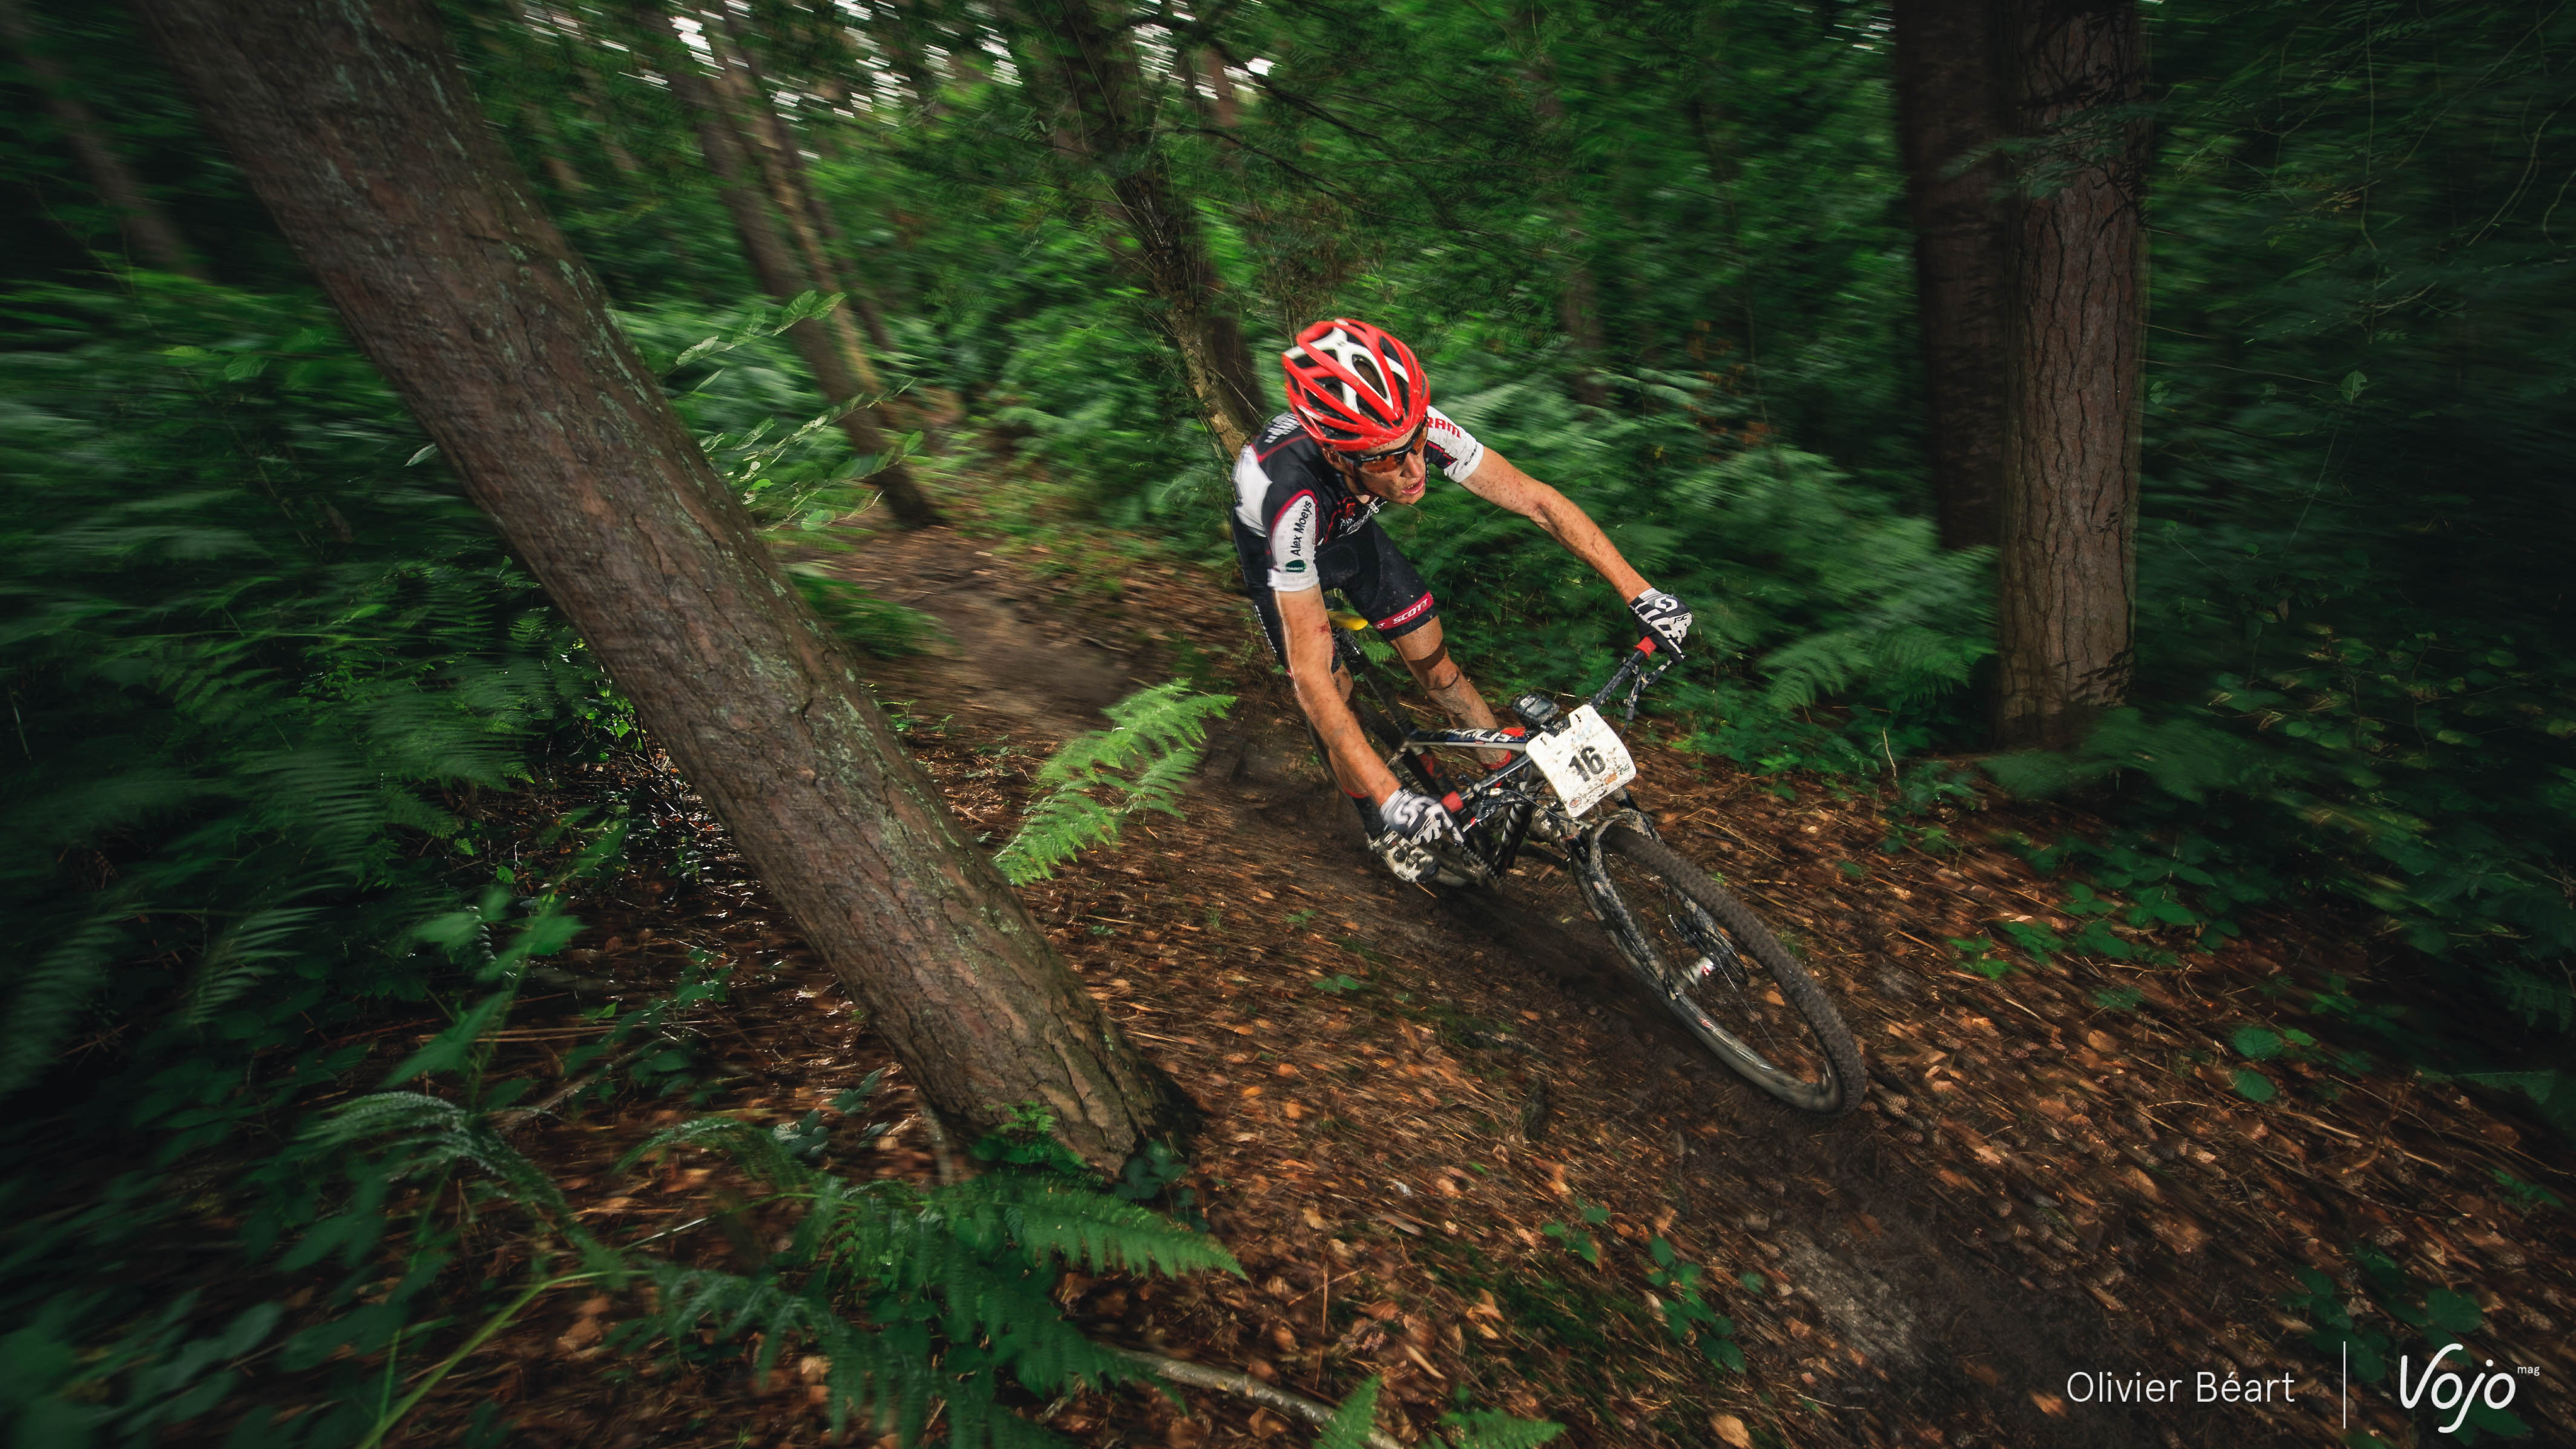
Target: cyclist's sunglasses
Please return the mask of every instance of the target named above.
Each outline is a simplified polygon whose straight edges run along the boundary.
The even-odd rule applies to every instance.
[[[1422,446],[1427,430],[1427,417],[1414,431],[1406,442],[1394,448],[1357,456],[1355,460],[1358,466],[1365,471],[1377,474],[1391,474],[1400,470],[1404,459]]]

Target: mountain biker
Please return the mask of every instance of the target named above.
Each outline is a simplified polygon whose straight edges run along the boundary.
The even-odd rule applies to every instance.
[[[1372,849],[1401,880],[1420,880],[1435,868],[1426,847],[1456,834],[1443,803],[1404,786],[1371,748],[1348,703],[1354,682],[1336,660],[1323,588],[1339,588],[1400,656],[1417,682],[1462,728],[1496,729],[1489,705],[1448,654],[1433,595],[1373,516],[1387,503],[1413,505],[1424,497],[1432,464],[1470,493],[1535,522],[1618,591],[1648,636],[1678,653],[1694,617],[1678,599],[1648,585],[1584,512],[1555,489],[1531,477],[1430,405],[1426,374],[1405,342],[1363,322],[1335,317],[1306,327],[1281,356],[1290,411],[1275,418],[1235,461],[1232,530],[1245,583],[1271,647],[1288,670],[1295,696],[1339,785],[1359,810]]]

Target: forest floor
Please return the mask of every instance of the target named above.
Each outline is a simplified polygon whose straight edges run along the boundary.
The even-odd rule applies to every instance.
[[[2133,932],[2177,957],[2158,967],[2071,954],[1972,971],[1954,944],[2020,921],[2076,932],[2067,883],[2036,871],[2012,844],[2088,828],[2079,815],[1971,798],[1941,807],[1950,848],[1888,850],[1887,801],[1871,782],[1754,774],[1679,747],[1650,719],[1629,734],[1662,833],[1765,911],[1842,1005],[1872,1067],[1867,1108],[1825,1123],[1778,1105],[1721,1069],[1631,981],[1568,891],[1528,868],[1495,894],[1443,895],[1389,879],[1361,851],[1349,809],[1321,773],[1231,579],[1129,535],[1071,524],[958,468],[954,527],[864,537],[825,566],[941,626],[925,653],[871,664],[871,682],[957,814],[996,847],[1014,828],[1038,762],[1122,694],[1183,674],[1237,696],[1179,820],[1151,815],[1024,897],[1097,998],[1206,1113],[1183,1187],[1247,1276],[1063,1282],[1066,1311],[1104,1339],[1235,1370],[1329,1402],[1382,1374],[1385,1426],[1413,1442],[1458,1401],[1558,1420],[1572,1445],[2152,1445],[2435,1442],[2426,1413],[2395,1407],[2394,1362],[2446,1327],[2515,1378],[2513,1410],[2542,1441],[2575,1442],[2576,1219],[2522,1185],[2576,1181],[2576,1154],[2498,1100],[2385,1067],[2353,1073],[2328,1052],[2354,1034],[2318,1008],[2330,982],[2388,971],[2387,953],[2330,915],[2256,917],[2220,952]],[[690,956],[735,965],[722,1010],[694,1017],[714,1070],[696,1108],[785,1123],[829,1102],[890,1057],[675,782],[665,782],[666,827],[701,841],[697,871],[636,870],[579,907],[590,925],[565,964],[593,994],[666,982]],[[610,1346],[632,1302],[566,1293],[495,1339],[425,1402],[402,1441],[452,1441],[477,1403],[499,1400],[527,1444],[818,1444],[827,1428],[812,1361],[754,1380],[746,1356],[684,1368]],[[636,1180],[607,1164],[681,1109],[634,1095],[524,1134],[589,1225],[622,1242],[717,1215],[725,1179],[675,1164]],[[1052,1427],[1090,1445],[1299,1444],[1311,1431],[1224,1393],[1084,1393],[1048,1407]],[[1655,1239],[1698,1266],[1746,1364],[1736,1373],[1665,1330],[1646,1279]],[[895,1072],[868,1114],[901,1123],[873,1145],[835,1154],[842,1172],[930,1180],[943,1149]],[[2342,1316],[2389,1347],[2388,1377],[2342,1394],[2337,1356],[2309,1342]],[[2103,1403],[2075,1374],[2180,1381],[2180,1404]],[[2246,1025],[2315,1039],[2255,1063],[2231,1044]],[[2248,1069],[2278,1093],[2259,1105],[2239,1089]]]

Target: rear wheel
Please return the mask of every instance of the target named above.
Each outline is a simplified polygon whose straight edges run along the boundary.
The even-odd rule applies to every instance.
[[[1866,1088],[1859,1049],[1827,995],[1752,911],[1722,885],[1658,840],[1622,823],[1600,832],[1595,870],[1585,872],[1600,919],[1630,967],[1704,1045],[1736,1072],[1783,1102],[1823,1115],[1840,1115],[1857,1107]]]

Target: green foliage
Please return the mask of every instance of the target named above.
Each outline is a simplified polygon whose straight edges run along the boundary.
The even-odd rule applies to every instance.
[[[2576,663],[2559,576],[2576,537],[2563,480],[2576,359],[2566,347],[2562,198],[2532,180],[2576,146],[2576,116],[2560,108],[2576,16],[2513,7],[2263,4],[2157,7],[2157,73],[2171,84],[2155,191],[2157,302],[2147,413],[2137,699],[2067,758],[1993,763],[2016,790],[2119,783],[2124,845],[2184,859],[2167,902],[2228,923],[2238,903],[2304,890],[2340,898],[2452,988],[2453,1019],[2416,1014],[2411,1051],[2452,1068],[2511,1073],[2549,1117],[2576,1126],[2576,1001],[2564,967],[2576,948],[2566,863],[2576,856]]]
[[[436,1231],[409,1236],[392,1290],[360,1300],[387,1230],[385,1188],[333,1140],[301,1132],[308,1106],[366,1055],[366,1025],[388,1010],[445,1009],[456,1021],[395,1074],[474,1073],[523,969],[575,929],[547,881],[460,887],[456,869],[482,849],[454,800],[602,757],[633,726],[580,645],[429,458],[420,434],[318,304],[135,273],[123,293],[27,286],[7,296],[0,366],[0,664],[13,716],[0,766],[0,901],[16,950],[0,982],[0,1093],[9,1095],[0,1299],[19,1421],[129,1443],[213,1410],[260,1372],[322,1370],[343,1405],[298,1420],[301,1443],[346,1443],[364,1430],[358,1374],[411,1316],[448,1249]],[[313,1307],[266,1357],[252,1348],[281,1333],[275,1278],[337,1264]],[[612,860],[622,827],[596,816],[556,828],[590,838],[564,877]],[[164,1290],[214,1266],[232,1273],[254,1303]],[[177,1246],[237,1242],[231,1257]]]
[[[2318,1326],[2308,1342],[2330,1361],[2349,1365],[2350,1375],[2363,1384],[2376,1384],[2387,1378],[2397,1356],[2435,1352],[2483,1329],[2483,1313],[2473,1297],[2452,1289],[2427,1285],[2377,1249],[2362,1244],[2350,1252],[2359,1273],[2348,1287],[2316,1267],[2300,1267],[2294,1274],[2298,1286],[2281,1299],[2288,1309]],[[2517,1415],[2478,1404],[2468,1410],[2466,1420],[2452,1437],[2473,1444],[2483,1432],[2510,1439],[2527,1437],[2530,1429]],[[2350,1305],[2357,1295],[2398,1329],[2413,1331],[2402,1336],[2361,1324]]]
[[[1366,1449],[1374,1426],[1376,1407],[1382,1385],[1381,1377],[1372,1375],[1355,1390],[1335,1412],[1315,1441],[1316,1449]]]
[[[844,639],[869,654],[889,658],[921,653],[930,646],[925,641],[939,630],[938,622],[923,612],[880,599],[862,587],[832,575],[820,565],[800,562],[788,565],[786,571],[811,609]]]
[[[1067,742],[1042,766],[1035,784],[1051,792],[1032,803],[1017,834],[994,857],[1006,876],[1017,885],[1043,879],[1086,847],[1115,842],[1127,816],[1147,809],[1177,815],[1182,790],[1199,763],[1209,717],[1222,717],[1234,697],[1191,693],[1185,681],[1174,681],[1135,692],[1106,709],[1113,728],[1079,735]],[[1116,803],[1104,803],[1094,792],[1108,792]]]
[[[1530,380],[1504,380],[1444,399],[1443,408],[1601,520],[1626,557],[1698,613],[1696,662],[1659,695],[1705,722],[1699,746],[1762,769],[1878,770],[1885,755],[1911,753],[1933,737],[1988,645],[1985,556],[1937,550],[1929,525],[1819,457],[1780,448],[1736,452],[1713,446],[1684,413],[1601,419]],[[1389,529],[1440,586],[1454,648],[1486,660],[1502,686],[1583,680],[1600,673],[1596,651],[1634,636],[1619,602],[1547,536],[1457,489],[1439,488]],[[1491,358],[1444,355],[1430,366],[1474,380],[1491,374]]]
[[[1702,1299],[1704,1268],[1681,1260],[1669,1241],[1658,1235],[1651,1239],[1648,1247],[1655,1267],[1647,1273],[1647,1281],[1662,1292],[1661,1315],[1667,1330],[1678,1343],[1695,1344],[1711,1363],[1740,1374],[1746,1367],[1745,1355],[1734,1340],[1732,1319],[1719,1314]],[[1758,1292],[1759,1282],[1744,1285]]]
[[[1467,1410],[1443,1414],[1439,1421],[1440,1437],[1433,1441],[1450,1449],[1532,1449],[1553,1440],[1563,1432],[1563,1426],[1549,1422],[1525,1420],[1500,1412]],[[1367,1449],[1374,1431],[1376,1410],[1383,1386],[1381,1377],[1372,1375],[1345,1399],[1315,1439],[1315,1449]]]
[[[827,1357],[835,1426],[852,1417],[915,1444],[936,1416],[958,1444],[1029,1445],[1064,1442],[1017,1417],[1001,1401],[1013,1388],[1042,1395],[1140,1378],[1144,1371],[1068,1325],[1047,1293],[1064,1269],[1167,1274],[1240,1268],[1213,1240],[1086,1183],[1049,1173],[1001,1171],[931,1190],[885,1180],[851,1182],[810,1164],[796,1136],[721,1115],[672,1126],[629,1151],[614,1170],[685,1152],[720,1152],[751,1179],[761,1195],[730,1211],[787,1213],[787,1243],[741,1271],[697,1267],[599,1243],[565,1210],[558,1190],[499,1133],[487,1114],[419,1093],[379,1093],[339,1109],[323,1132],[335,1142],[374,1140],[394,1178],[470,1165],[488,1173],[499,1196],[523,1209],[613,1284],[637,1279],[653,1288],[645,1331],[680,1352],[706,1329],[727,1342],[756,1337],[755,1374],[797,1349]],[[863,1108],[865,1090],[853,1090],[835,1109]]]
[[[882,399],[858,398],[835,404],[824,399],[781,336],[795,323],[828,314],[844,299],[807,292],[778,307],[755,302],[711,317],[703,308],[668,302],[618,316],[622,328],[664,378],[674,405],[697,433],[698,444],[718,473],[763,523],[816,536],[836,521],[873,505],[876,495],[863,485],[868,477],[919,452],[922,434],[908,433],[883,454],[857,455],[836,424],[849,412]]]

